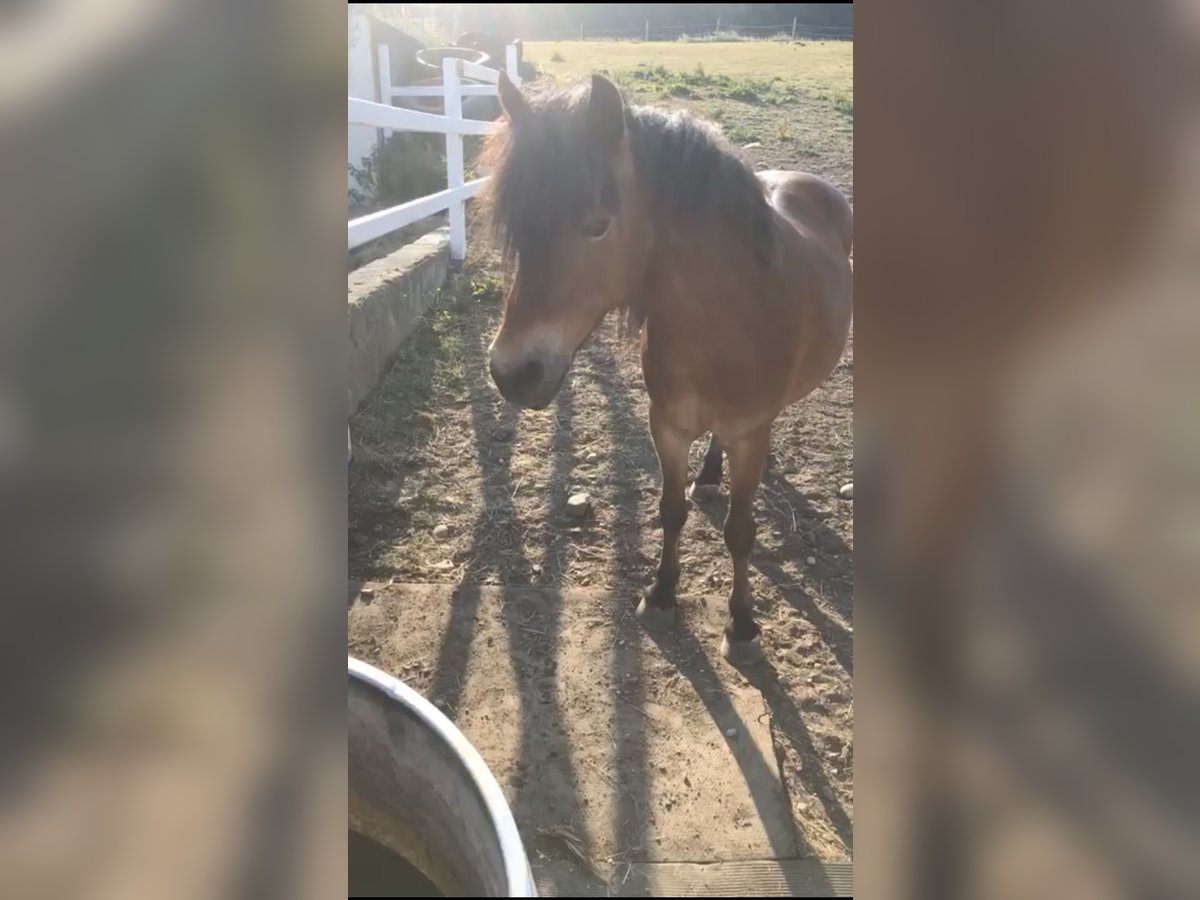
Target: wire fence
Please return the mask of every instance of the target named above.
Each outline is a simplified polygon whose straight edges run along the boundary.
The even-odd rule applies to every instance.
[[[853,28],[844,26],[806,25],[795,21],[774,24],[740,25],[717,21],[712,23],[666,24],[644,23],[641,28],[627,26],[618,28],[594,27],[581,22],[573,29],[544,30],[538,29],[528,35],[527,40],[552,40],[625,39],[655,41],[665,41],[691,38],[722,39],[734,40],[753,38],[765,39],[824,40],[853,40]]]
[[[589,39],[670,41],[682,38],[718,40],[760,39],[853,40],[853,27],[844,25],[806,24],[795,18],[774,24],[736,24],[719,18],[714,21],[685,24],[658,23],[647,21],[641,24],[609,27],[581,22],[570,28],[544,29],[526,24],[520,29],[525,40],[585,40]],[[453,23],[437,16],[416,16],[407,14],[403,5],[383,4],[369,4],[370,13],[430,44],[452,44],[462,29],[456,16]]]

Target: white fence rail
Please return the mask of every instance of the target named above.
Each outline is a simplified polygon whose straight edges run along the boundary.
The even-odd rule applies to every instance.
[[[487,177],[465,182],[462,136],[488,134],[499,126],[494,122],[463,118],[462,101],[465,96],[496,96],[499,70],[456,59],[443,59],[443,85],[411,87],[393,86],[390,81],[390,59],[387,45],[380,45],[378,62],[380,103],[348,97],[348,124],[361,124],[394,131],[414,131],[445,134],[446,141],[447,189],[351,220],[348,224],[348,248],[353,248],[431,215],[448,210],[451,259],[463,260],[466,250],[465,203],[487,183]],[[393,106],[390,101],[396,97],[444,97],[444,116]],[[517,46],[506,47],[506,70],[512,80],[519,85]],[[464,77],[484,84],[463,84]]]
[[[496,123],[489,121],[462,119],[382,104],[358,98],[348,98],[348,123],[372,125],[392,130],[459,134],[486,134],[495,129]],[[433,96],[444,96],[444,88],[436,87],[439,93]],[[496,89],[492,88],[491,94],[496,95]]]

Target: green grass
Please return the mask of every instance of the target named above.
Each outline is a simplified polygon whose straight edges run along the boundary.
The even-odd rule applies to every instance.
[[[703,99],[728,99],[749,103],[781,104],[796,99],[796,90],[788,86],[781,77],[762,78],[745,75],[735,76],[706,70],[702,62],[690,71],[674,72],[662,64],[637,66],[632,69],[618,71],[614,73],[622,83],[632,85],[634,94],[657,91],[660,96],[691,97]]]
[[[575,41],[571,42],[526,42],[524,55],[542,71],[561,79],[607,69],[608,73],[629,73],[631,82],[655,85],[654,95],[677,83],[702,94],[768,103],[774,98],[800,95],[853,110],[853,43],[846,41],[792,43],[776,41],[708,42],[661,42]]]
[[[849,42],[790,42],[757,40],[734,42],[527,42],[524,53],[547,77],[566,83],[596,71],[613,78],[631,103],[686,109],[717,124],[735,145],[760,144],[750,152],[754,162],[761,167],[803,169],[824,175],[849,192],[852,184],[853,134],[853,45]]]
[[[761,136],[757,130],[751,126],[746,126],[736,125],[726,129],[726,134],[730,141],[738,145],[744,145],[750,143],[761,143]]]
[[[772,41],[791,42],[792,38],[786,29],[781,29],[778,33],[768,36],[759,36],[743,35],[733,31],[724,31],[693,35],[684,34],[679,37],[679,41],[695,43],[749,42]]]

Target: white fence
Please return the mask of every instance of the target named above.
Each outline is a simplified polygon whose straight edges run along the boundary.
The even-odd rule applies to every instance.
[[[466,250],[465,203],[483,187],[488,178],[464,182],[463,135],[487,134],[498,127],[498,123],[463,118],[462,102],[463,96],[496,96],[500,72],[495,69],[452,58],[443,59],[443,85],[393,86],[390,79],[390,55],[386,44],[378,47],[379,103],[352,97],[348,98],[348,123],[372,126],[390,131],[417,131],[445,134],[446,140],[447,189],[351,220],[348,224],[348,245],[350,249],[444,210],[449,210],[449,234],[451,259],[463,260]],[[393,106],[390,101],[396,97],[444,97],[444,116]],[[517,46],[506,47],[506,70],[513,83],[520,84]],[[464,78],[483,83],[463,83]]]

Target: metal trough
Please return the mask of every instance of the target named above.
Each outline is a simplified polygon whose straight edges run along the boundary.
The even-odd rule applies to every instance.
[[[349,830],[391,852],[425,876],[444,896],[536,897],[523,845],[504,795],[480,756],[456,727],[430,703],[394,677],[357,660],[349,659],[348,714]],[[379,885],[380,896],[426,896],[418,884]],[[362,872],[355,872],[355,840],[352,835],[350,880],[362,884]]]

